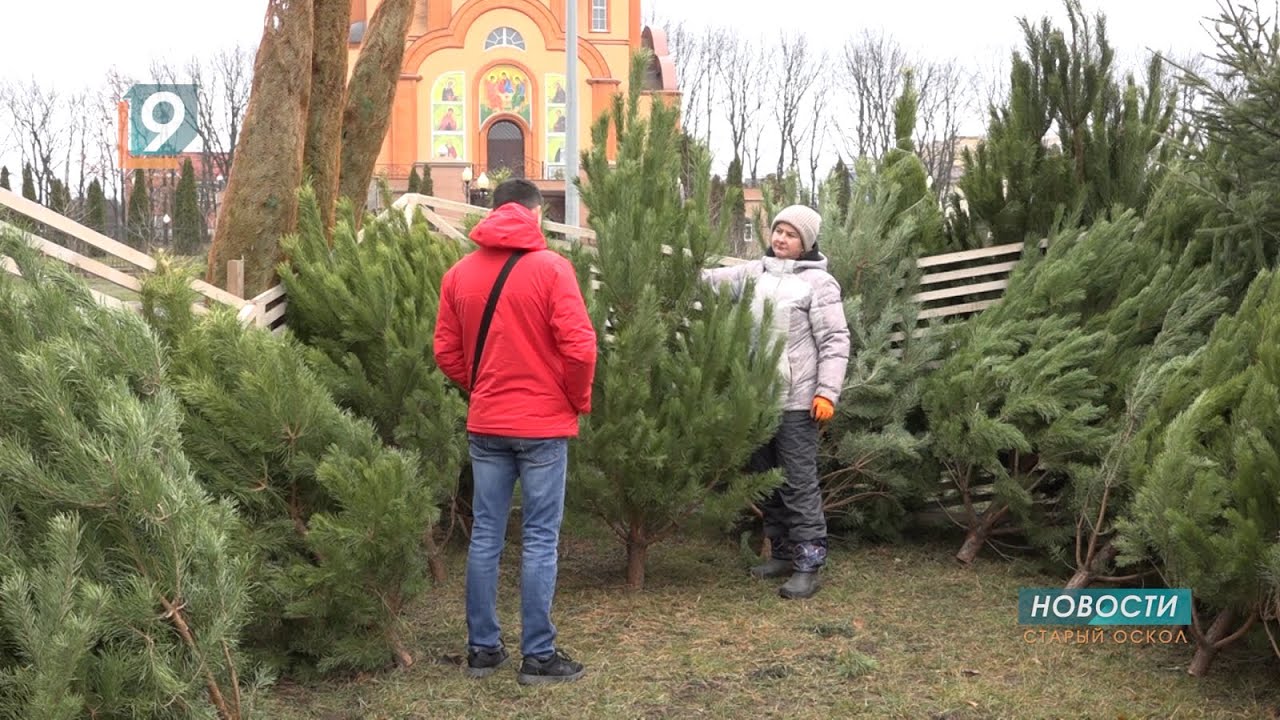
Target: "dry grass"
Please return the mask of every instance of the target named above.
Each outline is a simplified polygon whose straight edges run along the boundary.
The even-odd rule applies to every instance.
[[[822,592],[807,602],[787,602],[773,592],[780,581],[755,582],[745,575],[746,559],[734,546],[692,540],[658,547],[651,555],[648,588],[637,594],[622,590],[623,552],[603,534],[574,531],[565,543],[555,615],[563,647],[589,667],[583,681],[559,687],[522,688],[514,681],[518,652],[504,671],[477,682],[460,672],[465,638],[461,550],[450,558],[450,579],[415,608],[410,641],[418,661],[414,667],[309,687],[284,682],[273,693],[265,716],[287,720],[498,718],[1066,718],[1275,718],[1280,692],[1269,651],[1238,648],[1220,657],[1207,681],[1186,676],[1189,646],[1027,644],[1015,619],[1019,587],[1061,585],[1060,581],[1004,561],[980,561],[970,570],[951,561],[952,545],[927,545],[834,549]],[[504,594],[500,607],[509,645],[518,649],[517,546],[504,557]]]

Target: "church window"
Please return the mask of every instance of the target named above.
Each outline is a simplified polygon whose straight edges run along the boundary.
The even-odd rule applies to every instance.
[[[498,27],[489,34],[485,42],[484,49],[487,50],[497,47],[513,47],[522,50],[526,49],[525,41],[520,33],[515,29],[508,27]]]

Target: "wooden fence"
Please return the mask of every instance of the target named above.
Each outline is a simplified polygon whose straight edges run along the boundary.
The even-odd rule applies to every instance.
[[[922,322],[964,318],[998,303],[1007,285],[1009,273],[1018,263],[1024,245],[1017,243],[920,258],[918,264],[923,273],[915,299],[923,305],[917,319]],[[103,285],[129,291],[124,293],[92,290],[99,302],[118,307],[139,307],[137,300],[121,300],[120,295],[136,294],[142,286],[139,277],[156,270],[156,259],[11,192],[0,188],[0,205],[34,222],[57,231],[105,254],[96,259],[27,231],[28,241],[43,254],[61,261]],[[288,300],[283,285],[277,285],[250,299],[196,279],[190,284],[206,303],[219,303],[235,308],[241,322],[278,332],[283,329]],[[490,209],[419,194],[405,194],[387,212],[401,212],[410,218],[416,210],[439,232],[460,241],[467,241],[462,229],[468,216],[485,216]],[[590,248],[597,241],[593,230],[547,221],[550,242],[557,243],[577,238]],[[232,261],[228,274],[232,291],[244,287],[239,261]],[[14,274],[18,270],[9,258],[0,258],[0,266]],[[720,261],[722,265],[739,264],[747,260],[727,256]],[[900,342],[909,329],[905,329],[893,338]],[[204,305],[196,305],[197,312],[208,311]]]

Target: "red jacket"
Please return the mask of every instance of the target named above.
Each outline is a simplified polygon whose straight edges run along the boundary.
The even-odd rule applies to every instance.
[[[572,263],[548,249],[534,213],[518,203],[508,203],[494,210],[473,229],[470,236],[480,247],[447,270],[442,282],[439,312],[434,335],[434,358],[447,377],[471,392],[467,429],[478,434],[528,438],[575,437],[578,433],[578,415],[589,413],[597,350],[597,338],[583,300]],[[481,318],[496,277],[513,250],[530,250],[512,269],[503,288],[489,330],[475,388],[470,388],[471,367]]]

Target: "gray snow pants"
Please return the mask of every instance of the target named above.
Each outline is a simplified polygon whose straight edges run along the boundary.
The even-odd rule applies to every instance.
[[[802,572],[815,571],[825,563],[827,551],[827,531],[817,474],[818,424],[807,411],[785,411],[775,436],[767,444],[757,449],[748,462],[748,472],[763,472],[781,466],[785,480],[763,504],[764,534],[770,539],[773,558],[792,560],[795,570]]]

